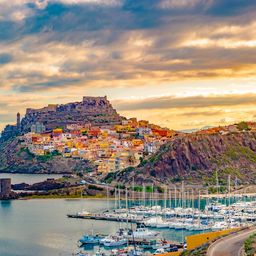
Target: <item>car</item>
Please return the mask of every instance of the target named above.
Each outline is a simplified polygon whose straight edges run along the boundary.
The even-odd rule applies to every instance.
[[[176,246],[172,246],[174,247],[171,247],[166,251],[171,252],[177,252],[178,251],[178,247]]]

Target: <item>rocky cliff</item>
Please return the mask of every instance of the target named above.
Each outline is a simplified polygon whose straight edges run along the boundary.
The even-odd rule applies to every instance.
[[[83,171],[90,171],[94,168],[88,161],[84,160],[68,158],[64,158],[58,155],[42,156],[36,156],[28,151],[28,149],[23,147],[19,137],[0,143],[0,172],[30,173],[71,173]]]
[[[83,102],[74,102],[66,104],[56,105],[51,104],[46,107],[39,109],[27,109],[24,117],[21,122],[21,131],[25,133],[30,131],[32,125],[38,122],[42,124],[49,130],[59,127],[65,128],[68,124],[80,124],[91,123],[92,125],[99,126],[119,124],[123,118],[116,111],[106,97],[83,97]]]
[[[138,183],[152,183],[153,181],[157,183],[167,183],[177,181],[186,180],[192,182],[207,184],[215,184],[215,174],[218,170],[218,175],[221,183],[225,183],[229,174],[234,180],[236,176],[242,182],[246,182],[255,183],[256,179],[256,132],[247,131],[245,132],[238,132],[222,135],[218,133],[209,135],[207,134],[191,134],[180,136],[163,146],[156,154],[145,160],[136,168],[129,168],[114,175],[109,175],[107,179],[114,179],[118,182],[131,182],[134,180]]]

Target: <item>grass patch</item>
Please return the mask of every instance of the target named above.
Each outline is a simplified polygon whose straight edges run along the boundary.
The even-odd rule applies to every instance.
[[[32,153],[30,151],[26,146],[25,148],[21,148],[18,153],[18,156],[22,156],[23,154],[24,159],[27,160],[28,160],[32,161],[35,157],[36,156]]]
[[[254,245],[256,236],[256,233],[252,234],[249,238],[245,240],[244,245],[244,249],[247,256],[251,256],[255,255],[256,251],[253,245]]]

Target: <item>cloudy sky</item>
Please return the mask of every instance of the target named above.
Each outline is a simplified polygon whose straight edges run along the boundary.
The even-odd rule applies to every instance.
[[[82,100],[82,95],[102,96],[107,95],[119,112],[128,117],[136,116],[175,129],[185,129],[216,125],[223,125],[241,120],[256,120],[256,0],[11,0],[0,0],[0,130],[5,124],[14,122],[17,110],[24,114],[26,107],[41,107],[50,103],[63,103]]]

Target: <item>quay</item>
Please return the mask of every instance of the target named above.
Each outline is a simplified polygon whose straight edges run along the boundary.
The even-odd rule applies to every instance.
[[[165,245],[169,245],[171,247],[175,246],[180,249],[181,247],[182,249],[184,245],[183,244],[176,241],[162,240],[151,240],[147,239],[133,238],[135,239],[129,238],[128,240],[128,244],[131,245],[143,246],[143,248],[151,248],[158,243],[165,244]]]
[[[140,223],[140,221],[133,219],[128,219],[124,217],[119,217],[109,216],[98,214],[83,215],[73,214],[67,214],[67,217],[70,218],[82,219],[97,220],[103,220],[107,221],[122,222],[136,223]]]

